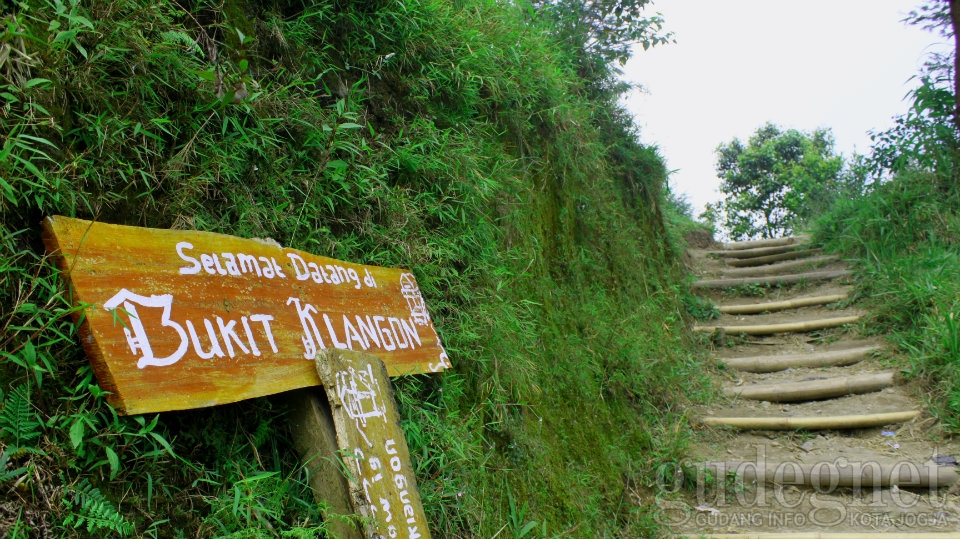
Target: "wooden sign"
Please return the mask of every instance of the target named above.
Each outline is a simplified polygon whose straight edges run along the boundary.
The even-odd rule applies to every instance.
[[[82,313],[81,339],[103,389],[110,392],[109,402],[122,413],[133,414],[211,406],[322,383],[313,364],[320,351],[333,348],[362,351],[382,358],[390,375],[442,371],[450,365],[412,273],[404,270],[353,264],[281,247],[273,242],[246,239],[206,232],[165,230],[112,225],[57,216],[44,220],[44,241],[49,252],[58,256],[58,265],[70,282],[73,302],[86,306]]]
[[[386,538],[397,539],[426,539],[430,537],[410,460],[409,453],[383,362],[379,358],[367,354],[338,350],[326,350],[316,359],[316,367],[324,384],[332,412],[340,454],[350,473],[348,477],[352,502],[355,510],[366,521],[364,537],[368,539]]]

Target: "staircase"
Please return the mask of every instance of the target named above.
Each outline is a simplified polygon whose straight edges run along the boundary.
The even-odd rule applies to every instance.
[[[696,292],[713,303],[720,316],[693,329],[707,336],[720,369],[726,401],[699,410],[705,430],[692,460],[665,478],[683,476],[685,486],[659,485],[675,493],[659,502],[668,524],[677,536],[749,539],[804,538],[960,539],[960,499],[952,489],[958,479],[955,455],[960,455],[957,442],[937,440],[933,421],[923,416],[923,402],[916,392],[902,384],[894,367],[885,358],[883,339],[860,337],[859,324],[865,314],[852,303],[851,271],[840,257],[823,254],[806,236],[726,244],[717,249],[690,251],[699,280],[693,285]]]

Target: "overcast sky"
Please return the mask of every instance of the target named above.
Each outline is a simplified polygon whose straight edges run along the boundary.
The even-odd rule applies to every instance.
[[[637,119],[643,142],[658,146],[673,172],[670,183],[676,193],[686,194],[698,215],[706,202],[720,200],[715,169],[715,147],[736,137],[745,142],[757,128],[770,121],[783,127],[810,131],[819,127],[831,127],[840,153],[867,153],[869,145],[868,129],[882,130],[892,125],[891,116],[905,112],[909,104],[903,100],[926,56],[940,37],[900,22],[907,13],[918,5],[919,0],[655,0],[653,10],[663,14],[667,28],[676,34],[677,43],[637,52],[625,68],[625,79],[642,85],[644,90],[631,93],[626,103]]]

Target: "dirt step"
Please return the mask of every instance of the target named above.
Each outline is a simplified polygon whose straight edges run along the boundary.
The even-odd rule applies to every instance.
[[[848,293],[800,297],[788,300],[757,303],[720,305],[716,306],[717,310],[726,314],[753,314],[790,309],[794,309],[802,307],[825,305],[850,298]]]
[[[727,250],[737,250],[790,245],[794,245],[804,243],[809,241],[809,236],[802,235],[800,236],[770,239],[752,240],[725,243],[722,247]]]
[[[724,258],[744,259],[761,257],[786,253],[806,249],[808,244],[799,243],[794,244],[770,247],[765,247],[731,250],[707,251],[708,255]]]
[[[776,274],[792,270],[799,269],[814,268],[840,261],[841,257],[837,255],[822,255],[808,258],[752,267],[725,269],[721,271],[721,276],[725,278],[746,277],[752,276]]]
[[[756,373],[763,373],[776,372],[792,368],[811,368],[852,365],[864,359],[868,354],[880,350],[881,346],[864,346],[855,348],[803,354],[777,355],[765,355],[731,358],[725,358],[721,360],[727,367],[737,370]]]
[[[689,535],[680,534],[673,537],[695,537],[699,539],[960,539],[960,532],[868,532],[864,533],[852,532],[838,532],[834,533],[824,532],[770,532],[768,533],[696,533]]]
[[[817,400],[833,398],[847,395],[874,392],[893,385],[895,376],[892,371],[865,374],[828,379],[738,386],[725,388],[724,391],[727,396],[748,399],[775,402],[792,402]]]
[[[789,485],[831,489],[849,487],[869,489],[893,487],[919,489],[938,489],[952,486],[960,477],[955,466],[940,466],[931,460],[922,464],[906,461],[871,462],[865,463],[838,460],[833,462],[804,463],[791,461],[779,462],[711,462],[701,463],[696,466],[696,474],[708,473],[716,477],[727,477],[735,473],[737,480],[747,484]]]
[[[724,279],[713,279],[696,281],[692,284],[692,288],[728,288],[745,285],[759,285],[792,284],[804,281],[818,281],[836,279],[853,275],[850,270],[832,270],[830,271],[818,271],[768,276]]]
[[[874,427],[906,422],[915,418],[919,415],[920,411],[900,411],[892,412],[859,415],[782,417],[705,417],[701,419],[702,423],[708,426],[728,426],[741,429],[762,430],[848,430]]]
[[[728,334],[765,335],[784,333],[797,333],[837,327],[858,322],[862,315],[846,316],[786,323],[749,325],[693,326],[693,331],[698,332],[712,333],[718,331]]]
[[[815,256],[821,254],[823,249],[815,248],[804,248],[789,252],[759,257],[742,259],[728,259],[725,263],[730,266],[737,267],[749,267],[760,266],[788,260],[802,259]]]

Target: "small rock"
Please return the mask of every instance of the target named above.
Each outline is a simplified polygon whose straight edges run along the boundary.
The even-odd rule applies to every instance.
[[[813,450],[814,449],[814,445],[812,441],[805,441],[800,447],[803,451],[809,452]]]
[[[937,465],[944,466],[957,466],[958,464],[956,457],[941,454],[937,454],[933,459]]]

